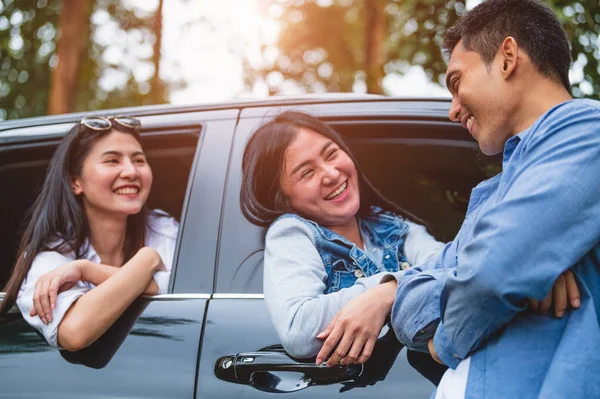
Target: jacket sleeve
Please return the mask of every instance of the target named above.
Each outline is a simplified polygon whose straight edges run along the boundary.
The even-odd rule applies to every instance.
[[[438,241],[430,234],[429,234],[424,226],[407,220],[408,230],[404,244],[404,251],[408,262],[412,265],[422,265],[432,258],[439,254],[444,249],[444,243]]]
[[[456,267],[456,242],[454,241],[445,245],[441,253],[428,259],[424,264],[411,268],[402,276],[394,276],[398,283],[398,287],[391,315],[392,325],[398,340],[410,349],[419,351],[428,352],[427,345],[428,340],[432,338],[440,318],[439,302],[443,283],[449,272]],[[388,281],[392,275],[388,275],[383,278],[382,282]]]
[[[300,221],[292,218],[277,220],[267,232],[265,247],[264,268],[264,289],[265,301],[269,315],[285,349],[294,357],[307,358],[315,356],[323,345],[316,337],[333,319],[338,312],[353,298],[378,284],[385,273],[380,273],[370,277],[359,279],[355,285],[329,294],[323,294],[326,287],[324,282],[327,277],[324,265],[316,248],[312,231]]]

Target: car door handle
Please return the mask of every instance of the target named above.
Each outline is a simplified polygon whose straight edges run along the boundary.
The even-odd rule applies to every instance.
[[[283,393],[296,391],[314,385],[323,385],[348,381],[358,378],[363,373],[363,365],[338,366],[330,368],[311,362],[303,361],[290,357],[280,345],[275,345],[255,351],[220,357],[215,364],[214,373],[220,379],[231,382],[249,385],[262,391]]]

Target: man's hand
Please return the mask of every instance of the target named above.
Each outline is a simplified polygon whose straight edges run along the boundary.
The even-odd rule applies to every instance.
[[[335,347],[336,349],[327,362],[327,366],[331,367],[339,363],[346,365],[357,363],[364,363],[371,356],[373,348],[387,316],[390,312],[395,296],[397,285],[396,281],[392,280],[371,289],[350,301],[336,316],[332,322],[317,337],[326,341],[317,356],[316,363],[321,364]]]
[[[580,294],[575,277],[571,271],[567,271],[558,277],[552,289],[546,298],[542,301],[531,299],[528,300],[530,309],[535,312],[543,314],[547,314],[553,305],[555,316],[559,318],[563,316],[569,305],[575,309],[580,307]]]

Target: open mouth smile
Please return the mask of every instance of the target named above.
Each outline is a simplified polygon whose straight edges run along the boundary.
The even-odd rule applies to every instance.
[[[462,119],[464,120],[461,121],[461,125],[465,128],[470,132],[474,121],[474,116],[472,115],[468,115],[468,117]]]
[[[338,197],[346,190],[348,185],[347,181],[341,184],[336,190],[327,196],[326,195],[325,200],[332,200]]]
[[[113,192],[119,195],[132,195],[137,194],[140,192],[140,188],[136,186],[123,186],[113,190]]]

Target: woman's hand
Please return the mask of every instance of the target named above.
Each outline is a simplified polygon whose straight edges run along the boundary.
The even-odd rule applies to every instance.
[[[335,347],[336,349],[327,362],[327,367],[331,367],[339,363],[346,365],[357,363],[364,363],[371,355],[376,341],[387,316],[390,312],[394,300],[397,287],[397,281],[393,280],[370,289],[352,300],[344,306],[334,319],[316,338],[326,339],[322,348],[317,356],[316,363],[321,364]]]
[[[564,314],[569,304],[573,308],[579,308],[580,304],[580,293],[574,276],[571,271],[566,271],[557,279],[552,289],[546,298],[542,301],[531,299],[528,300],[530,309],[535,312],[543,314],[548,313],[553,304],[555,316],[561,318]]]
[[[52,311],[56,306],[56,302],[58,294],[71,288],[79,281],[83,279],[84,267],[87,261],[85,260],[75,260],[42,275],[35,284],[35,288],[33,296],[33,306],[30,311],[30,316],[35,317],[37,314],[46,325],[52,321]]]

